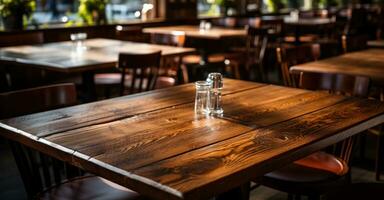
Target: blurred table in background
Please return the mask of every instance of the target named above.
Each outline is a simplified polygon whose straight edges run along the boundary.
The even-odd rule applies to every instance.
[[[82,73],[82,84],[86,93],[87,93],[85,100],[87,101],[92,100],[94,93],[94,72],[101,69],[114,68],[118,62],[118,53],[132,53],[136,54],[153,52],[157,51],[161,51],[163,57],[181,56],[189,54],[195,51],[193,48],[187,48],[131,42],[107,39],[103,39],[89,39],[84,41],[82,46],[78,46],[77,44],[70,41],[64,42],[51,43],[40,45],[16,46],[12,47],[0,48],[0,64],[6,66],[16,65],[28,68],[31,67],[39,68],[52,71],[66,73]]]

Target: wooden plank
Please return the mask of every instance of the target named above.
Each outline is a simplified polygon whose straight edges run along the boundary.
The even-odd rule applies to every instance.
[[[337,142],[363,130],[381,123],[384,119],[384,105],[375,101],[351,99],[324,109],[272,126],[260,129],[199,149],[131,171],[129,172],[146,178],[179,191],[184,199],[200,199],[209,197],[246,182],[267,172],[271,171],[333,143]],[[333,139],[325,143],[321,141],[329,137]],[[359,128],[352,129],[359,124]],[[336,134],[340,132],[344,134]]]
[[[193,107],[193,103],[161,110],[113,122],[83,128],[54,135],[50,137],[44,137],[49,141],[60,144],[68,148],[73,149],[81,153],[98,159],[102,161],[106,160],[110,163],[116,163],[123,162],[133,168],[190,151],[199,148],[236,136],[251,130],[253,126],[247,127],[243,125],[226,120],[211,117],[207,118],[194,115]],[[285,97],[297,97],[297,94],[308,94],[305,96],[319,96],[315,93],[296,89],[287,89],[282,87],[272,86],[266,86],[228,95],[223,97],[223,101],[229,105],[237,103],[240,98],[246,103],[257,101],[261,105],[271,101],[271,99],[279,100]],[[270,115],[269,119],[270,123],[275,123],[289,119],[299,115],[288,115],[280,118]],[[298,100],[296,106],[300,106],[307,102]],[[184,141],[188,141],[188,145],[178,145]],[[262,94],[269,93],[270,95],[261,96],[256,94]],[[162,150],[161,154],[158,153],[158,149]],[[324,108],[329,104],[322,104]],[[127,159],[121,160],[122,156]]]
[[[135,115],[178,105],[193,102],[195,97],[195,87],[193,83],[180,86],[131,95],[77,106],[34,114],[24,116],[10,119],[2,120],[0,122],[12,126],[36,136],[40,137],[93,125],[106,123],[121,119],[127,118]],[[223,90],[223,95],[225,95],[253,88],[261,87],[266,85],[255,83],[251,83],[243,81],[239,81],[230,79],[224,79],[225,86]]]

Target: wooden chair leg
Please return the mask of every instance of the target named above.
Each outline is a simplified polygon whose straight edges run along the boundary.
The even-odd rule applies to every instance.
[[[376,172],[375,177],[376,181],[379,181],[380,179],[380,177],[382,166],[384,151],[382,146],[384,141],[384,136],[380,135],[379,135],[377,140],[376,153],[375,174]]]
[[[366,135],[365,133],[361,133],[360,135],[359,133],[359,145],[360,147],[359,152],[360,156],[360,160],[364,160],[365,159],[365,155],[366,141]]]

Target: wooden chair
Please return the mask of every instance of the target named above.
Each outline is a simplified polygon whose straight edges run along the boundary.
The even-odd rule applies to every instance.
[[[277,60],[281,68],[281,71],[284,85],[287,86],[292,87],[296,87],[297,85],[296,81],[293,76],[290,75],[289,69],[291,66],[313,61],[317,60],[320,56],[320,48],[319,44],[304,44],[306,45],[285,47],[286,48],[278,47],[276,50]]]
[[[359,51],[367,48],[367,41],[368,39],[366,35],[347,35],[345,34],[341,36],[341,41],[343,52],[346,53],[355,51]]]
[[[84,172],[77,168],[48,156],[31,148],[14,141],[10,141],[11,148],[29,199],[90,199],[94,198],[105,199],[135,199],[140,198],[138,194],[120,186],[93,175],[84,175]],[[76,90],[74,84],[58,84],[41,87],[11,92],[0,94],[0,109],[1,118],[27,114],[76,104]]]
[[[34,86],[41,85],[43,81],[45,71],[38,69],[26,69],[22,67],[18,66],[8,65],[2,65],[0,71],[4,72],[0,72],[1,78],[6,77],[7,81],[7,87],[4,91],[19,89]],[[0,47],[16,46],[21,45],[27,45],[42,44],[44,41],[44,37],[43,32],[25,32],[21,33],[15,33],[3,35],[0,36]]]
[[[120,25],[116,26],[116,39],[125,41],[142,42],[148,42],[149,40],[149,35],[142,32],[142,27],[138,26],[123,26]]]
[[[335,145],[330,154],[324,151],[316,152],[279,169],[265,175],[259,182],[263,185],[286,192],[297,197],[301,195],[309,196],[309,199],[319,199],[321,195],[327,192],[335,186],[342,185],[350,181],[350,171],[348,165],[354,142],[354,136]],[[338,74],[304,73],[300,74],[299,88],[315,90],[326,90],[332,93],[338,93],[348,95],[366,97],[368,93],[369,83],[369,78],[365,77],[360,77]]]
[[[118,85],[120,89],[118,94],[123,95],[127,93],[130,94],[152,90],[158,88],[168,87],[175,84],[175,79],[168,77],[158,77],[161,55],[161,51],[152,53],[144,54],[137,54],[119,53],[119,59],[117,68],[122,72],[118,73],[96,74],[95,77],[95,82],[97,85],[114,86]]]
[[[66,106],[74,105],[76,102],[76,89],[74,84],[59,84],[55,85],[45,86],[29,89],[26,89],[8,92],[4,93],[0,93],[0,119],[18,116],[24,114],[28,114],[45,110],[48,110]]]
[[[267,79],[264,70],[263,65],[264,57],[268,42],[268,29],[259,28],[247,27],[247,35],[245,47],[236,48],[232,48],[232,51],[238,54],[228,55],[227,57],[230,61],[230,65],[233,72],[234,70],[235,77],[239,79],[256,80],[256,77],[260,77],[261,82],[262,81]],[[243,70],[240,66],[244,66]]]

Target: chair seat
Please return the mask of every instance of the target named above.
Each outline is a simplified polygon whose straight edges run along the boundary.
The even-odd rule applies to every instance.
[[[184,64],[190,65],[195,64],[199,64],[201,60],[202,59],[200,55],[188,55],[183,57],[182,62]],[[220,54],[213,54],[208,56],[208,62],[213,63],[215,63],[224,62],[226,58],[225,57],[224,55]]]
[[[340,177],[344,175],[348,172],[349,168],[347,163],[336,157],[330,154],[323,152],[316,152],[302,159],[296,161],[291,164],[284,167],[278,170],[276,170],[265,175],[266,179],[267,178],[293,183],[299,183],[303,182],[307,183],[312,182],[318,182],[335,178]]]
[[[317,40],[318,38],[317,36],[313,35],[306,35],[304,36],[300,36],[299,39],[300,42],[313,42]],[[296,39],[295,36],[286,36],[285,38],[284,36],[284,41],[287,42],[295,42]]]
[[[137,193],[121,186],[96,176],[85,176],[81,177],[75,178],[65,182],[64,183],[45,191],[39,195],[37,199],[48,200],[53,200],[51,199],[60,200],[88,200],[90,199],[97,200],[95,199],[102,200],[106,199],[111,200],[135,200],[140,199],[140,195]]]
[[[96,74],[95,77],[95,84],[98,85],[119,85],[121,81],[121,74],[119,73],[104,73],[102,74]],[[157,79],[155,88],[158,89],[167,87],[174,86],[176,82],[175,79],[176,78],[164,76],[159,76]],[[126,75],[125,78],[125,83],[126,87],[130,87],[132,76],[130,75]],[[146,84],[146,82],[142,84]]]

